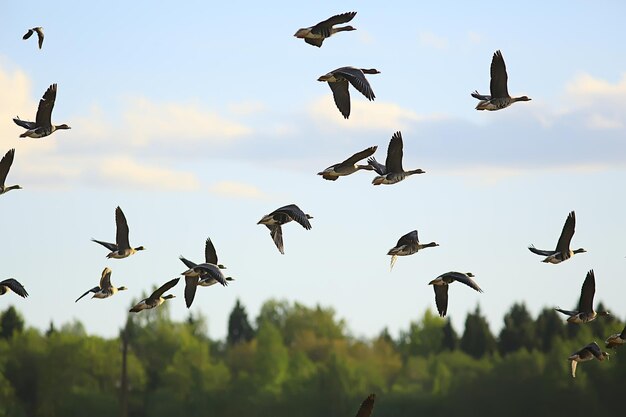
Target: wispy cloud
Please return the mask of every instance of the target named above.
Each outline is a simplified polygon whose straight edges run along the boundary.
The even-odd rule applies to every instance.
[[[419,38],[419,43],[423,46],[436,49],[447,49],[449,41],[445,38],[428,31],[424,31],[419,33],[418,40]]]
[[[194,174],[190,172],[182,172],[167,168],[160,165],[151,165],[140,163],[126,156],[121,156],[117,157],[109,157],[99,160],[95,170],[100,178],[108,184],[120,188],[165,190],[180,191],[194,191],[200,189],[200,182]]]
[[[240,182],[230,181],[222,181],[212,184],[209,188],[210,192],[223,196],[232,198],[253,199],[264,199],[268,196],[258,188],[251,185]]]
[[[151,101],[145,98],[134,98],[129,100],[124,116],[131,142],[135,145],[144,146],[152,142],[166,140],[188,141],[208,140],[223,142],[227,142],[251,133],[251,129],[239,123],[227,119],[217,112],[204,108],[197,104],[169,102],[160,103]]]
[[[354,130],[371,130],[392,131],[400,129],[408,129],[413,124],[428,120],[440,120],[446,118],[442,115],[420,115],[413,111],[391,102],[360,100],[360,97],[351,100],[351,112],[349,120],[345,120],[336,107],[332,95],[321,97],[313,102],[310,107],[310,113],[313,119],[318,122],[322,126],[326,126],[329,122],[347,129]]]

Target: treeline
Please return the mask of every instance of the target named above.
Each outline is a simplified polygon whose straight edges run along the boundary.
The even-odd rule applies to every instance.
[[[593,340],[601,343],[609,334],[621,332],[623,324],[613,317],[601,317],[586,325],[568,325],[553,309],[545,309],[534,319],[523,304],[514,304],[505,317],[501,332],[494,336],[479,308],[467,316],[462,334],[457,333],[450,323],[428,311],[395,339],[385,329],[373,340],[361,340],[351,336],[344,322],[336,318],[333,309],[274,300],[267,301],[253,322],[238,301],[229,318],[227,340],[209,340],[203,317],[190,316],[185,322],[172,322],[166,305],[147,313],[130,316],[119,338],[109,339],[87,335],[78,321],[42,332],[26,327],[18,312],[11,306],[0,315],[0,416],[21,417],[120,416],[137,417],[182,416],[255,417],[351,417],[369,392],[378,394],[373,416],[534,416],[621,415],[626,371],[626,350],[613,352],[610,361],[581,363],[576,379],[571,378],[567,356]]]

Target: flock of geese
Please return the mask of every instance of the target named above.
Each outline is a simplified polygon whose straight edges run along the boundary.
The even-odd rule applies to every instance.
[[[403,135],[398,131],[393,134],[388,146],[385,164],[380,163],[373,156],[378,147],[372,146],[351,156],[342,162],[332,165],[317,174],[326,180],[335,181],[340,177],[350,175],[360,171],[373,171],[377,174],[372,181],[373,185],[393,185],[412,175],[426,173],[421,169],[405,170],[402,165],[403,153]],[[351,110],[350,85],[371,102],[375,99],[374,91],[365,75],[381,73],[376,69],[365,69],[348,66],[339,68],[319,77],[317,81],[328,82],[336,106],[345,119],[349,118]],[[211,240],[207,239],[205,243],[205,258],[203,263],[195,263],[180,255],[180,259],[188,269],[180,274],[185,277],[185,299],[187,307],[191,307],[198,286],[206,287],[218,284],[225,286],[234,279],[221,272],[227,267],[219,263],[215,248]],[[517,101],[531,101],[528,96],[510,97],[507,86],[508,78],[503,54],[498,50],[493,55],[490,68],[490,95],[483,95],[475,91],[470,95],[480,101],[475,109],[493,111],[505,109]],[[13,122],[26,130],[20,134],[20,138],[44,138],[58,130],[71,129],[67,124],[56,125],[52,123],[52,113],[57,95],[57,84],[52,84],[44,93],[38,105],[35,121],[28,121],[15,117]],[[267,227],[274,243],[281,254],[285,254],[284,249],[282,226],[294,221],[307,230],[311,229],[310,216],[293,203],[279,208],[261,218],[258,223]],[[349,22],[356,16],[356,12],[337,14],[313,26],[299,29],[294,36],[313,46],[321,47],[326,39],[340,32],[357,30],[351,26],[335,26]],[[530,252],[545,257],[543,262],[557,264],[567,260],[575,254],[586,252],[581,248],[574,250],[570,249],[570,243],[574,234],[576,217],[573,210],[569,214],[554,250],[541,250],[529,245]],[[436,306],[440,316],[445,317],[448,307],[448,287],[454,282],[459,282],[478,292],[482,292],[471,272],[464,273],[453,271],[440,275],[428,284],[433,285]],[[132,247],[129,242],[129,230],[126,218],[120,207],[115,209],[116,231],[115,243],[91,239],[110,251],[106,258],[123,259],[143,250],[144,246]],[[591,269],[583,283],[579,305],[576,311],[555,309],[568,316],[567,321],[573,323],[586,323],[609,312],[596,312],[593,308],[593,299],[595,292],[595,275]],[[391,257],[390,270],[394,265],[398,256],[410,256],[426,248],[439,246],[436,242],[420,243],[417,230],[413,230],[400,238],[395,246],[387,252]],[[175,295],[165,293],[178,284],[180,278],[175,278],[165,283],[149,296],[135,305],[129,312],[136,312],[157,307]],[[111,271],[108,267],[103,270],[99,285],[90,289],[78,298],[76,302],[92,292],[92,298],[106,299],[127,288],[123,286],[115,287],[111,282]],[[570,356],[572,376],[575,376],[577,363],[594,359],[603,360],[609,356],[594,341]],[[5,182],[15,156],[15,149],[9,149],[0,162],[0,195],[22,187],[18,185],[6,186]],[[0,281],[0,296],[11,291],[22,297],[29,296],[24,286],[13,278]],[[619,334],[611,335],[606,341],[607,348],[613,348],[626,343],[626,328]],[[373,393],[362,404],[356,417],[367,417],[371,412],[376,397]],[[42,27],[33,27],[22,38],[27,41],[35,32],[38,37],[38,47],[42,48],[44,36]],[[365,165],[358,163],[366,159]]]

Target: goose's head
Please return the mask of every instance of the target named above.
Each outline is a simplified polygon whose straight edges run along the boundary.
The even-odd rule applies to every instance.
[[[256,223],[259,224],[265,224],[270,223],[273,221],[273,217],[270,215],[265,215]]]
[[[163,299],[166,300],[174,298],[176,298],[176,296],[172,294],[169,294],[165,296],[164,295]]]
[[[62,124],[55,127],[57,128],[55,129],[60,130],[67,130],[72,128],[66,124]]]
[[[584,253],[587,252],[585,249],[581,248],[577,249],[572,252],[576,254],[580,253]]]
[[[120,286],[122,287],[118,287],[117,290],[119,291],[128,290],[128,288],[124,286]]]
[[[514,100],[517,101],[531,101],[532,99],[526,96],[520,96],[522,97],[518,97]]]
[[[138,251],[142,251],[146,249],[142,246],[138,246],[140,247],[136,247],[135,250]]]
[[[362,72],[366,74],[380,74],[381,72],[379,70],[375,69],[361,69]]]
[[[294,35],[295,37],[300,38],[305,38],[307,34],[311,33],[310,32],[310,30],[305,28],[300,28]]]

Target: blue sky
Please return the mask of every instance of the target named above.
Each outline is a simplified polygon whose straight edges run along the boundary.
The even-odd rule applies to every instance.
[[[335,2],[209,5],[204,2],[158,5],[153,2],[108,2],[107,6],[70,1],[21,3],[9,0],[0,19],[0,153],[16,147],[15,161],[7,182],[25,187],[0,197],[3,265],[0,278],[16,277],[32,295],[24,301],[13,294],[0,298],[0,308],[15,304],[31,324],[41,328],[79,318],[90,332],[110,336],[117,334],[132,300],[184,271],[178,255],[201,261],[204,241],[210,235],[235,282],[227,288],[200,288],[191,311],[206,315],[211,337],[224,337],[228,314],[239,297],[253,318],[264,301],[272,297],[334,307],[356,336],[372,336],[386,326],[395,334],[435,304],[428,281],[448,270],[473,271],[484,295],[460,286],[451,287],[448,314],[460,331],[467,313],[479,303],[496,331],[512,302],[524,301],[535,315],[543,306],[573,307],[588,269],[596,269],[596,301],[602,300],[614,313],[625,319],[624,202],[620,186],[626,179],[626,56],[619,53],[625,38],[622,22],[626,6],[623,2],[527,2],[520,6],[491,2],[473,3],[347,2],[339,9]],[[361,172],[331,183],[314,174],[366,147],[378,145],[377,159],[384,160],[388,141],[397,129],[404,135],[405,168],[421,168],[428,172],[393,186],[372,187],[370,173]],[[328,86],[315,80],[321,75],[344,65],[379,69],[382,74],[368,76],[377,99],[371,103],[353,91],[351,118],[345,121],[335,107]],[[507,64],[510,93],[534,99],[499,112],[476,112],[472,90],[488,93],[490,56],[500,48]],[[52,121],[73,126],[42,140],[21,140],[11,117],[33,118],[38,100],[49,85],[56,82],[59,88]],[[285,256],[279,254],[264,227],[255,224],[263,215],[292,202],[314,217],[310,232],[292,223],[284,227]],[[567,214],[575,209],[578,223],[572,246],[589,250],[560,265],[545,265],[525,248],[529,243],[548,250],[555,245]],[[352,23],[358,30],[333,36],[320,50],[292,37],[298,28],[310,26],[334,14],[353,10],[358,12]],[[147,250],[124,260],[105,260],[106,250],[88,239],[114,240],[114,209],[120,205],[129,221],[131,244],[147,246]],[[401,235],[417,228],[422,242],[437,241],[441,246],[399,260],[391,274],[387,252]],[[73,300],[97,283],[104,266],[112,268],[112,283],[131,289],[108,300]],[[32,26],[43,26],[46,36],[43,51],[20,37]],[[187,316],[180,283],[170,309],[177,320]]]

